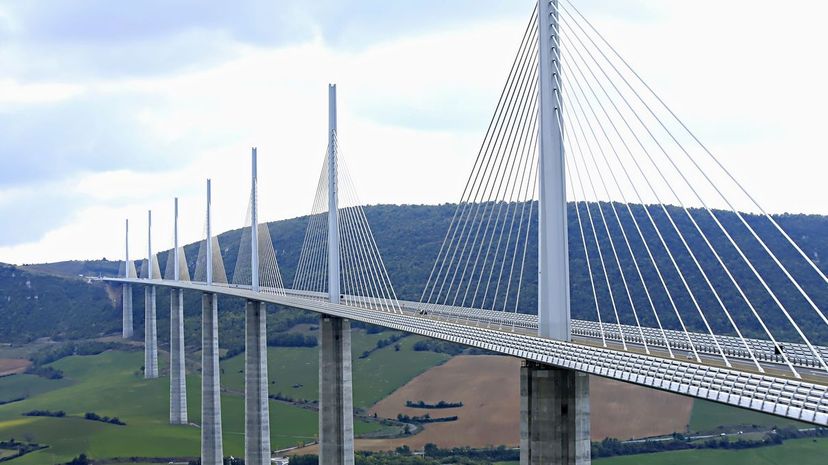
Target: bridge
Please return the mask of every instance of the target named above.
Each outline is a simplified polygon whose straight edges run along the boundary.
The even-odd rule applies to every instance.
[[[218,295],[245,300],[245,461],[251,465],[270,463],[265,304],[276,304],[320,314],[319,419],[320,463],[352,464],[354,459],[350,321],[358,321],[525,359],[521,372],[521,464],[590,464],[589,374],[828,427],[828,346],[828,321],[823,310],[828,299],[828,278],[815,261],[757,201],[655,93],[570,0],[541,0],[532,12],[473,167],[419,300],[398,298],[345,163],[337,132],[336,86],[329,86],[329,128],[324,159],[296,271],[289,286],[283,280],[269,228],[258,220],[257,150],[253,148],[250,203],[232,274],[228,274],[212,223],[211,184],[207,179],[205,233],[192,274],[178,236],[178,200],[174,205],[174,239],[163,274],[152,245],[152,216],[149,212],[147,255],[140,274],[129,254],[129,221],[126,225],[126,255],[121,276],[101,278],[123,287],[123,337],[133,337],[133,285],[145,289],[145,378],[159,377],[155,293],[160,286],[170,288],[170,424],[188,423],[184,363],[183,290],[202,294],[201,464],[222,464],[218,312]]]

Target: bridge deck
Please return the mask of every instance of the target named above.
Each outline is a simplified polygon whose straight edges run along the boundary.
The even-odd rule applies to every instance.
[[[824,378],[812,372],[808,380],[787,379],[782,373],[770,375],[749,372],[749,367],[731,369],[713,365],[713,357],[705,356],[702,364],[591,345],[586,341],[562,342],[508,329],[485,327],[478,322],[438,320],[433,315],[405,314],[380,311],[351,304],[332,304],[321,299],[306,296],[261,292],[257,293],[242,287],[153,279],[104,278],[104,281],[169,287],[205,292],[282,305],[345,318],[488,350],[551,365],[568,368],[604,377],[798,420],[828,427],[828,389]]]

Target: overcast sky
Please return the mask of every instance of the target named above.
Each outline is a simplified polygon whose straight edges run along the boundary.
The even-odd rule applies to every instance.
[[[146,210],[154,210],[154,243],[161,249],[171,246],[172,197],[180,196],[182,241],[195,242],[204,232],[204,179],[212,177],[216,231],[243,226],[247,202],[250,146],[259,147],[261,219],[270,220],[305,215],[310,209],[325,146],[328,82],[338,83],[340,142],[363,203],[436,203],[457,201],[533,5],[530,0],[318,0],[253,0],[228,3],[195,0],[123,2],[104,0],[0,1],[0,261],[16,263],[123,256],[123,219],[132,219],[132,256],[146,254]],[[625,57],[769,210],[826,214],[828,166],[824,141],[828,97],[823,20],[828,14],[825,2],[752,0],[578,0],[578,4]]]

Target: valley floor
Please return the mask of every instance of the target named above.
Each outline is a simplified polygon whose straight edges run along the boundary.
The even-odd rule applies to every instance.
[[[66,462],[83,452],[95,458],[122,457],[196,457],[199,452],[199,374],[195,365],[188,376],[188,405],[192,426],[168,426],[168,379],[143,380],[141,352],[110,351],[91,356],[70,356],[48,365],[62,371],[65,377],[53,380],[27,374],[16,374],[0,378],[0,401],[19,400],[0,405],[0,441],[12,439],[49,446],[7,462],[13,465],[47,465]],[[397,414],[459,417],[455,422],[428,424],[416,435],[391,439],[359,439],[358,449],[388,450],[404,444],[416,450],[430,442],[445,447],[461,446],[518,445],[518,359],[496,356],[457,356],[412,350],[419,338],[410,335],[390,345],[377,344],[394,333],[387,331],[372,335],[358,329],[353,339],[355,406],[365,412],[356,425],[357,434],[399,431],[399,427],[384,426],[369,416],[396,418]],[[592,384],[593,438],[615,437],[624,439],[692,430],[718,432],[723,425],[783,426],[792,422],[593,377]],[[318,419],[312,403],[317,397],[318,357],[317,348],[269,348],[270,394],[294,401],[271,401],[271,428],[273,449],[310,443],[316,439]],[[828,440],[791,440],[783,445],[736,452],[715,450],[673,452],[598,460],[608,465],[634,463],[648,464],[789,463],[794,456],[798,465],[811,465],[811,457],[826,457]],[[243,355],[222,361],[222,402],[225,454],[240,456],[243,446]],[[436,403],[440,401],[464,403],[461,408],[425,409],[406,407],[406,401]],[[122,426],[83,419],[86,411],[119,419],[127,424]],[[64,410],[64,418],[22,416],[31,410]],[[162,373],[167,362],[162,356]]]

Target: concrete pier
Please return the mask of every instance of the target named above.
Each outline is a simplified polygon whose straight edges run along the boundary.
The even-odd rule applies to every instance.
[[[171,289],[170,294],[171,299],[170,312],[170,424],[188,424],[187,403],[184,334],[183,319],[183,291],[179,289]]]
[[[129,339],[133,337],[133,301],[132,286],[129,284],[122,284],[122,301],[123,305],[122,324],[122,338]]]
[[[266,303],[249,301],[246,304],[245,339],[245,464],[250,465],[267,465],[271,463],[268,391],[266,315]]]
[[[201,442],[201,465],[223,465],[223,453],[221,419],[220,386],[220,375],[218,341],[218,300],[216,294],[203,294],[202,299],[202,371]]]
[[[588,375],[571,370],[551,367],[526,361],[521,368],[521,402],[520,461],[521,465],[587,465],[591,463],[590,422],[589,411],[589,380]]]
[[[144,373],[145,379],[153,379],[158,378],[158,355],[157,338],[156,315],[156,286],[146,286],[145,291],[145,342]]]
[[[327,465],[354,465],[353,440],[353,410],[351,360],[351,344],[350,321],[341,318],[322,316],[320,320],[320,361],[319,365],[320,395],[319,427],[320,435],[320,463]]]

